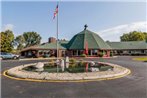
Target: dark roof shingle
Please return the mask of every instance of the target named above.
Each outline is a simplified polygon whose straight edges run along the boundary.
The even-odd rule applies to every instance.
[[[99,35],[95,33],[88,30],[83,30],[83,31],[77,34],[71,39],[67,45],[67,48],[70,49],[81,49],[81,50],[85,49],[85,42],[89,43],[88,44],[88,48],[91,49],[111,49],[111,47],[105,42],[104,41]]]
[[[147,43],[144,41],[128,41],[126,42],[107,42],[109,45],[110,47],[111,45],[112,49],[147,49]]]

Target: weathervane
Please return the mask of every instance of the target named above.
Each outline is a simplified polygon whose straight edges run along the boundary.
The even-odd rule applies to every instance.
[[[88,26],[86,23],[84,26],[84,30],[86,30]]]

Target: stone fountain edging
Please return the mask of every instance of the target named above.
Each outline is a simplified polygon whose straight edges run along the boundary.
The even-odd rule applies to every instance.
[[[128,69],[119,65],[114,64],[110,63],[102,62],[98,62],[100,63],[109,65],[114,67],[113,70],[114,71],[107,71],[97,72],[93,72],[77,73],[56,73],[40,72],[42,73],[36,72],[31,72],[23,70],[21,69],[23,68],[31,65],[35,65],[36,63],[29,64],[23,65],[18,66],[10,69],[8,71],[7,69],[6,75],[8,75],[10,77],[18,78],[26,80],[29,79],[33,81],[34,80],[39,80],[44,81],[42,80],[49,81],[70,81],[87,80],[104,80],[116,78],[122,77],[128,75],[131,71]],[[46,63],[45,61],[44,63]]]

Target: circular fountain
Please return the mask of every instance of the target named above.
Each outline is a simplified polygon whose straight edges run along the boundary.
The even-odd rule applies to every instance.
[[[119,65],[104,62],[82,61],[70,62],[69,58],[67,56],[65,59],[61,59],[57,61],[51,62],[41,62],[30,64],[23,65],[15,67],[10,69],[5,72],[6,76],[8,76],[12,78],[18,78],[31,81],[37,80],[44,81],[80,81],[78,80],[87,81],[101,80],[112,79],[122,77],[130,73],[130,70],[126,68]]]

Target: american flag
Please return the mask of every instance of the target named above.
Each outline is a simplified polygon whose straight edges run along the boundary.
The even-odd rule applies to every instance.
[[[54,15],[53,19],[55,19],[55,18],[58,13],[58,6],[57,4],[55,11],[54,10]]]

